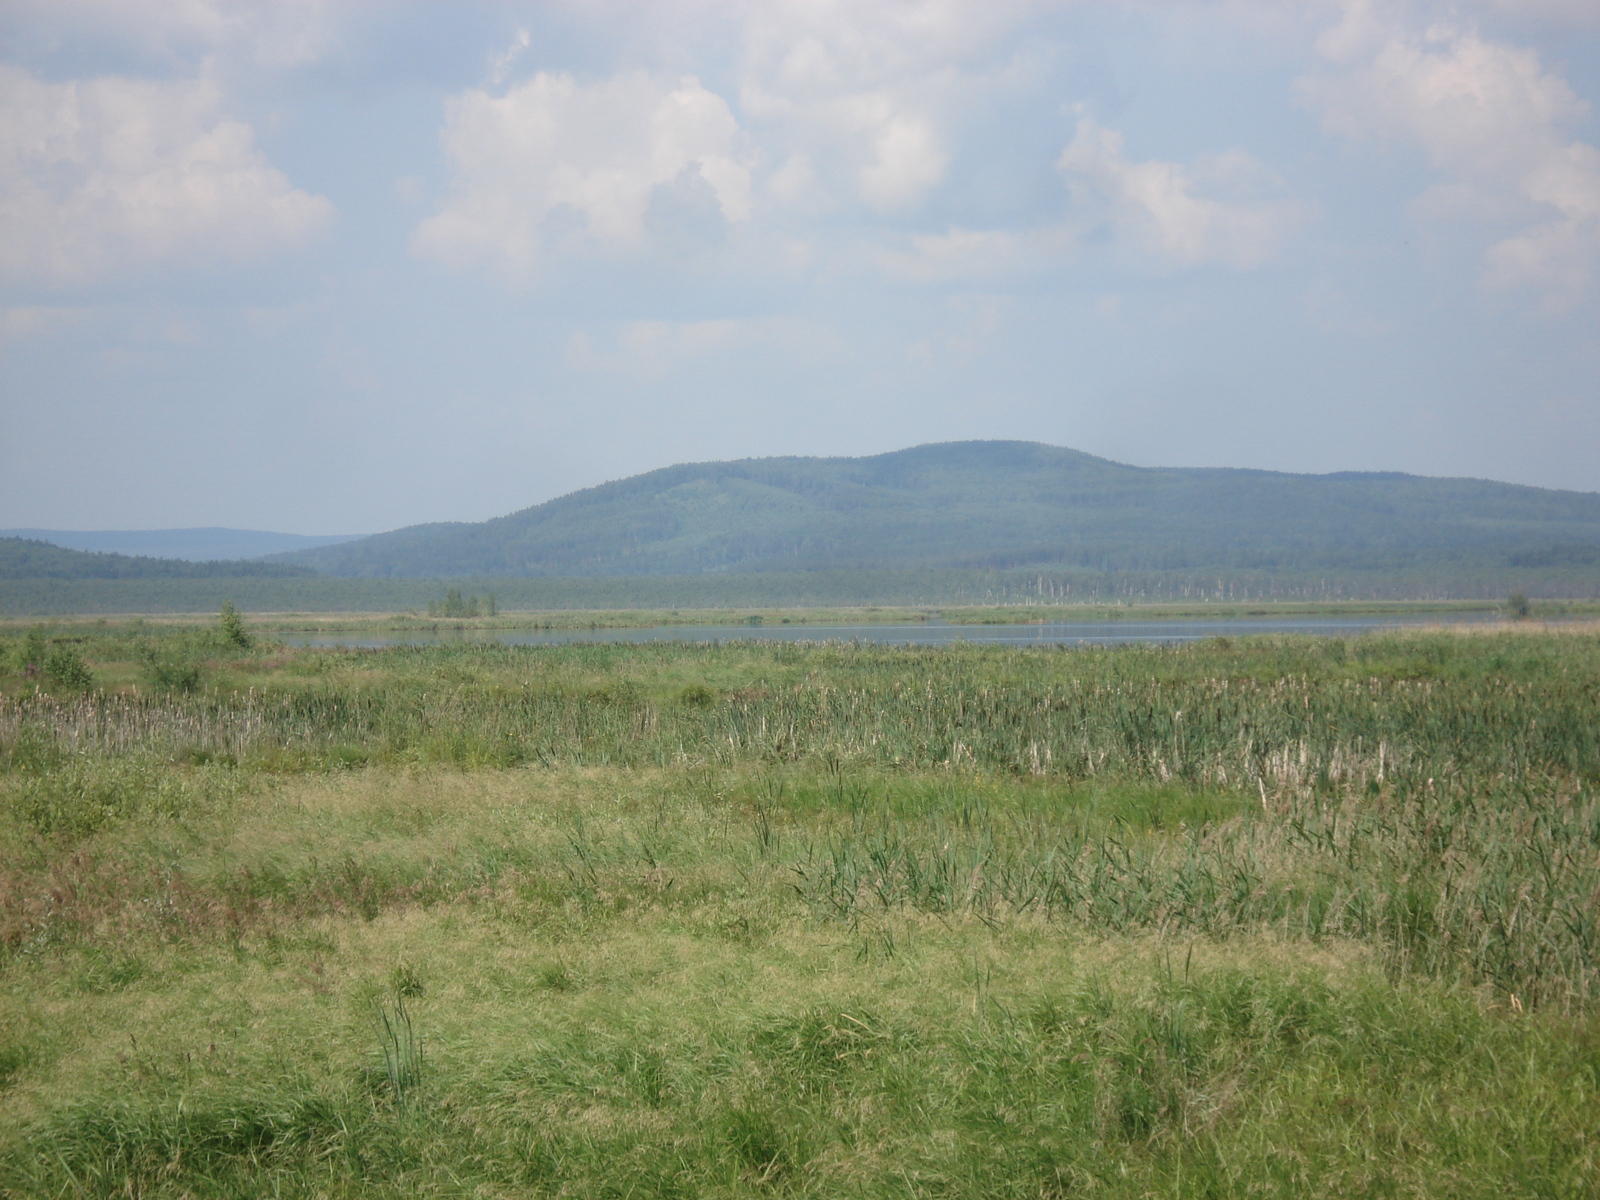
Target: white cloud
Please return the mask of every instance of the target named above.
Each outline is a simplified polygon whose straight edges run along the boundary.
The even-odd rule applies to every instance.
[[[1242,269],[1256,267],[1273,257],[1290,231],[1304,218],[1302,206],[1285,195],[1282,181],[1248,153],[1237,149],[1189,165],[1157,160],[1135,162],[1126,157],[1123,135],[1086,118],[1079,121],[1076,134],[1058,160],[1078,203],[1091,212],[1102,211],[1123,239],[1153,258],[1190,266],[1216,262]]]
[[[1600,151],[1562,134],[1562,125],[1586,115],[1589,107],[1560,76],[1545,70],[1534,50],[1487,40],[1471,27],[1440,23],[1420,32],[1404,28],[1364,3],[1350,3],[1341,22],[1323,34],[1317,48],[1332,69],[1298,82],[1301,96],[1319,111],[1328,131],[1355,141],[1393,142],[1415,147],[1443,180],[1418,198],[1413,210],[1423,219],[1462,218],[1511,223],[1522,227],[1485,251],[1485,280],[1492,285],[1540,287],[1557,301],[1570,300],[1586,286],[1600,252]]]
[[[782,162],[771,174],[768,191],[786,208],[821,211],[859,203],[878,213],[897,214],[913,207],[946,178],[951,153],[933,115],[890,89],[843,93],[791,102],[746,90],[742,95],[761,125],[766,148]]]
[[[740,103],[753,128],[759,127],[778,167],[771,177],[772,193],[785,203],[820,209],[858,204],[883,215],[910,211],[947,178],[958,126],[985,95],[1005,86],[1010,58],[1002,51],[998,67],[992,62],[997,47],[1035,5],[1022,3],[977,6],[945,0],[880,4],[841,0],[783,1],[749,7],[743,33]]]
[[[949,159],[931,122],[921,115],[898,109],[892,100],[880,94],[849,98],[839,106],[853,132],[864,141],[869,150],[858,170],[860,196],[870,207],[882,211],[895,211],[912,205],[925,193],[944,179]]]
[[[500,91],[524,42],[519,31],[505,54],[490,61],[491,85],[465,92],[448,102],[443,143],[452,167],[452,194],[412,237],[415,253],[453,266],[490,265],[513,277],[525,276],[552,253],[636,252],[656,245],[657,217],[675,207],[704,233],[706,218],[744,224],[754,233],[731,245],[721,265],[765,255],[788,273],[795,257],[782,251],[797,229],[862,223],[883,233],[822,238],[835,252],[817,256],[848,269],[875,262],[905,275],[944,276],[966,270],[934,264],[939,247],[910,244],[899,230],[947,185],[963,144],[983,134],[994,101],[1037,101],[1044,50],[1018,34],[1041,3],[1023,0],[981,7],[959,0],[779,0],[754,6],[692,0],[639,10],[598,0],[589,15],[602,25],[630,21],[633,51],[646,44],[656,60],[706,62],[705,44],[724,50],[737,86],[717,93],[695,76],[674,84],[640,70],[587,81],[545,72]],[[1021,232],[1019,260],[1042,235]]]
[[[670,84],[638,71],[584,85],[568,75],[540,74],[498,96],[476,88],[448,101],[443,143],[454,172],[452,192],[439,213],[420,224],[411,239],[414,252],[451,265],[490,263],[516,276],[536,267],[552,237],[574,238],[556,231],[562,210],[581,220],[580,240],[602,247],[641,242],[655,189],[689,175],[708,187],[723,220],[744,221],[751,212],[749,171],[740,158],[738,126],[726,103],[691,76]]]
[[[220,115],[217,89],[201,81],[159,82],[106,78],[60,84],[44,83],[15,68],[0,66],[0,224],[7,232],[0,244],[0,274],[11,280],[70,286],[127,270],[159,266],[249,262],[304,239],[325,225],[334,211],[329,200],[298,190],[254,148],[252,127]]]
[[[531,47],[531,37],[527,29],[519,29],[515,37],[506,49],[492,58],[490,64],[490,82],[497,86],[505,83],[514,64]]]

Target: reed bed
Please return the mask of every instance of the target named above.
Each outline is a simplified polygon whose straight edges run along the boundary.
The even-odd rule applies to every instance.
[[[210,690],[202,694],[0,695],[0,747],[15,760],[19,751],[110,757],[137,752],[222,757],[266,767],[348,760],[352,750],[372,761],[643,766],[668,764],[836,761],[913,769],[968,766],[1019,773],[1085,777],[1110,772],[1225,786],[1333,784],[1358,787],[1445,777],[1522,779],[1555,771],[1590,781],[1600,769],[1596,639],[1546,637],[1542,655],[1514,636],[1473,641],[1442,634],[1361,647],[1373,661],[1352,660],[1344,641],[1321,643],[1315,655],[1239,653],[1213,648],[1075,652],[822,646],[710,647],[441,648],[328,653],[311,687],[291,672],[276,689]],[[662,680],[665,667],[741,673],[739,685],[719,689]],[[384,678],[379,686],[341,679],[343,673]]]

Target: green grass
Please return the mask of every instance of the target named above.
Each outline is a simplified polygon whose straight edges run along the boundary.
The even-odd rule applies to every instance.
[[[739,644],[298,651],[113,625],[73,634],[101,689],[34,692],[31,678],[0,679],[0,1195],[27,1196],[1147,1196],[1294,1195],[1595,1196],[1600,1175],[1600,728],[1600,639],[1591,631],[1503,630],[1081,650]],[[153,689],[151,647],[201,670],[196,691]]]

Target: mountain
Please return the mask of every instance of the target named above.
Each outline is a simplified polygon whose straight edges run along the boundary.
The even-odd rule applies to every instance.
[[[1427,566],[1600,568],[1600,496],[1469,479],[1437,479],[1390,473],[1291,474],[1256,470],[1140,468],[1041,443],[985,441],[936,444],[862,458],[770,458],[673,466],[582,490],[489,522],[423,525],[273,558],[338,576],[395,577],[603,576],[857,569],[1008,568],[1042,565],[1129,570],[1394,570]]]
[[[181,560],[130,556],[67,549],[40,541],[13,537],[0,538],[0,580],[172,579],[287,577],[304,577],[316,574],[311,568],[293,564],[231,561],[195,563]]]
[[[272,554],[336,544],[353,540],[360,535],[326,536],[304,535],[214,527],[128,531],[69,531],[23,528],[0,530],[0,538],[13,537],[47,542],[68,549],[202,562],[235,559],[250,559]]]

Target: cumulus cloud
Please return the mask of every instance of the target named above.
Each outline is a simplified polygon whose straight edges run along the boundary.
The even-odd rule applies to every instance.
[[[297,189],[254,148],[252,127],[219,114],[220,98],[212,84],[196,81],[161,82],[105,78],[58,84],[43,82],[16,68],[0,66],[0,223],[8,233],[0,245],[0,273],[10,280],[71,286],[139,267],[250,262],[309,237],[328,222],[334,209],[328,200]]]
[[[767,126],[767,145],[782,159],[770,180],[770,192],[784,208],[818,211],[861,203],[878,214],[897,214],[912,208],[945,178],[951,158],[945,140],[931,115],[887,88],[810,98],[801,103],[776,102],[772,96],[746,94],[758,119]]]
[[[1008,55],[998,48],[1033,6],[1021,3],[981,6],[934,0],[912,3],[872,4],[830,0],[751,5],[742,32],[740,105],[753,127],[759,127],[777,167],[770,179],[773,194],[786,205],[824,209],[860,204],[879,214],[900,214],[912,209],[948,178],[960,116],[1003,82]]]
[[[734,223],[750,217],[750,172],[739,156],[739,127],[726,103],[691,76],[669,83],[640,71],[585,84],[568,75],[541,73],[498,96],[477,88],[449,100],[442,142],[454,173],[452,191],[440,211],[414,230],[413,251],[449,265],[488,263],[516,276],[535,268],[553,240],[602,248],[640,243],[657,189],[682,192],[695,182],[708,189],[723,220]]]
[[[486,265],[518,278],[556,254],[653,251],[697,253],[729,225],[753,229],[723,262],[764,255],[787,273],[797,256],[882,266],[903,276],[948,277],[966,273],[975,236],[1016,246],[1005,254],[1020,262],[1048,233],[948,234],[944,242],[907,238],[905,229],[949,183],[963,145],[981,132],[992,101],[1037,96],[1036,46],[1017,36],[1038,4],[1028,0],[987,7],[953,0],[781,0],[751,6],[692,1],[638,11],[600,2],[598,21],[633,20],[637,42],[652,46],[713,43],[727,59],[730,87],[633,70],[587,81],[549,72],[506,86],[527,40],[520,31],[505,53],[490,59],[487,86],[456,95],[447,105],[443,140],[452,175],[449,199],[413,233],[413,252],[451,266]],[[829,223],[833,237],[812,238],[819,218]]]
[[[1571,299],[1587,285],[1600,252],[1600,150],[1563,134],[1562,126],[1587,114],[1588,107],[1561,77],[1545,69],[1534,50],[1486,39],[1468,25],[1436,24],[1422,31],[1407,29],[1365,3],[1351,3],[1340,23],[1324,33],[1317,46],[1329,69],[1299,81],[1300,96],[1318,110],[1328,131],[1355,141],[1387,141],[1415,147],[1443,180],[1418,198],[1414,209],[1423,219],[1468,218],[1521,226],[1485,251],[1485,280],[1495,286],[1533,286],[1558,299]]]
[[[1286,195],[1282,181],[1249,153],[1236,149],[1186,165],[1158,160],[1135,162],[1127,157],[1122,134],[1086,118],[1079,121],[1075,136],[1057,160],[1079,205],[1089,213],[1101,212],[1126,242],[1154,259],[1189,266],[1218,262],[1240,269],[1256,267],[1272,258],[1303,215],[1302,206]]]

